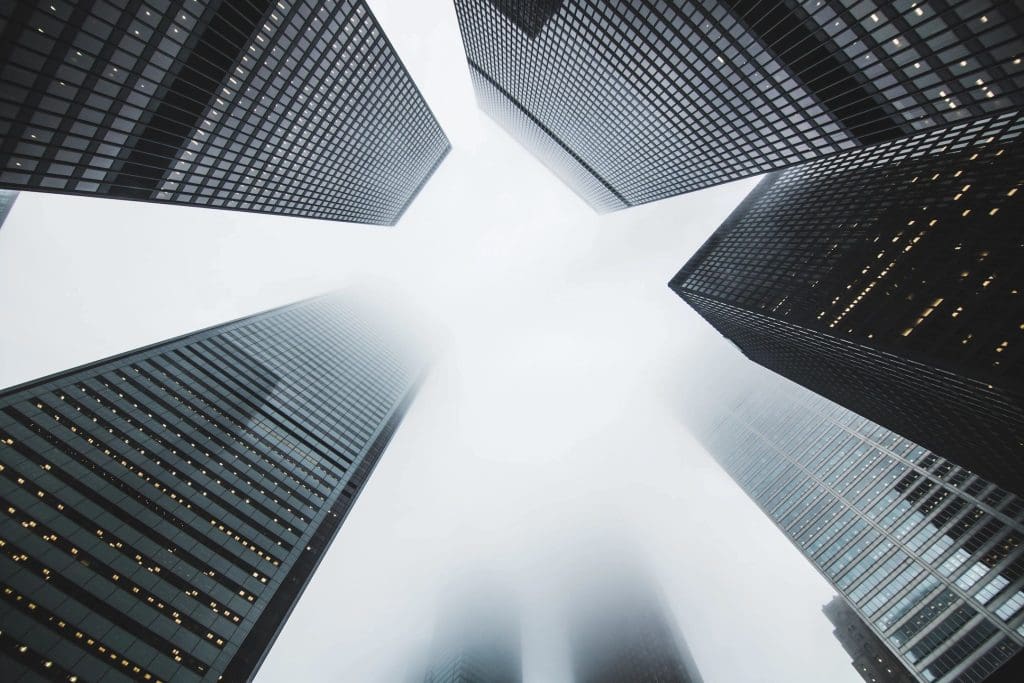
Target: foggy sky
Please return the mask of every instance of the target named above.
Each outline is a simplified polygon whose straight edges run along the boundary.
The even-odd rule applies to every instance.
[[[401,681],[434,636],[436,599],[467,566],[501,576],[523,597],[525,680],[542,683],[568,680],[564,633],[548,606],[561,581],[587,568],[572,560],[595,530],[615,529],[641,546],[706,681],[857,681],[820,608],[834,592],[692,439],[680,422],[677,401],[703,350],[726,345],[665,283],[756,182],[756,178],[604,216],[596,215],[475,107],[451,1],[381,0],[370,4],[453,143],[453,151],[400,222],[392,229],[152,204],[22,193],[0,233],[0,386],[6,386],[338,287],[371,288],[400,299],[431,325],[441,354],[428,380],[257,677],[257,681]]]

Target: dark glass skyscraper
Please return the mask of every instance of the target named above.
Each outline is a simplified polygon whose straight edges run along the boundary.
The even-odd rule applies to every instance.
[[[1024,501],[889,430],[777,376],[743,362],[742,367],[706,368],[708,381],[691,389],[697,399],[689,409],[689,425],[706,449],[800,551],[837,590],[865,624],[919,680],[945,683],[983,680],[1024,648]]]
[[[839,0],[709,0],[685,3],[656,0],[455,0],[471,75],[481,107],[535,153],[597,210],[614,210],[813,160],[819,157],[1024,105],[1024,10],[1013,0],[850,2]]]
[[[670,282],[670,287],[752,359],[1008,489],[1024,494],[1024,247],[1020,230],[1024,175],[1024,114],[1011,111],[832,157],[767,176]]]
[[[0,667],[6,680],[115,681],[247,681],[253,676],[396,429],[414,395],[421,366],[407,350],[361,318],[358,307],[334,297],[323,297],[248,317],[16,387],[0,394],[0,613]]]
[[[859,616],[840,596],[836,596],[823,607],[823,612],[835,627],[833,632],[837,639],[852,659],[851,664],[865,682],[872,683],[913,683],[917,680],[864,622]]]
[[[394,224],[451,147],[447,139],[364,0],[208,0],[53,2],[13,2],[0,4],[0,186],[153,201],[376,224]]]

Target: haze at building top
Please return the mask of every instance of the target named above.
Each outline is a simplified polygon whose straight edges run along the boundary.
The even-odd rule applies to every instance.
[[[502,537],[525,516],[560,511],[556,502],[589,487],[590,493],[624,495],[668,547],[690,540],[695,558],[714,557],[728,541],[702,545],[693,529],[680,529],[680,502],[665,503],[661,510],[674,525],[660,528],[649,494],[672,481],[672,496],[679,496],[680,482],[705,484],[721,494],[706,473],[667,469],[675,474],[658,482],[659,456],[670,444],[684,450],[672,431],[650,427],[653,403],[635,400],[647,395],[659,364],[693,349],[695,320],[681,305],[667,306],[661,282],[692,252],[711,223],[716,223],[743,193],[722,190],[596,222],[540,168],[512,151],[496,133],[474,121],[468,99],[460,94],[437,108],[441,121],[457,120],[465,145],[463,163],[447,180],[459,189],[456,198],[426,188],[419,220],[405,223],[400,238],[359,238],[349,230],[331,238],[318,225],[292,226],[286,240],[271,234],[282,226],[263,216],[243,221],[223,215],[213,220],[187,209],[169,209],[162,219],[137,207],[119,207],[105,216],[77,201],[32,204],[34,211],[55,221],[40,220],[38,240],[57,237],[44,253],[42,241],[30,242],[31,263],[61,263],[61,270],[8,307],[25,328],[39,332],[25,337],[38,345],[57,344],[63,354],[85,353],[58,342],[73,322],[58,313],[63,307],[82,304],[85,344],[110,343],[115,329],[139,336],[147,326],[174,325],[244,301],[255,302],[268,282],[279,284],[274,296],[312,293],[302,287],[372,274],[445,321],[460,361],[448,367],[438,387],[466,384],[476,388],[459,411],[457,432],[483,453],[488,468],[474,468],[474,457],[458,458],[462,444],[420,438],[410,444],[402,473],[417,482],[388,499],[391,505],[408,505],[409,516],[399,519],[429,537],[421,521],[433,518],[439,529],[460,528],[480,542],[490,534],[474,534],[475,523]],[[389,562],[376,562],[390,532],[385,521],[394,509],[376,507],[376,539],[361,546],[362,556],[376,561],[335,569],[330,578],[358,577],[359,601],[344,584],[317,599],[337,613],[353,614],[362,599],[364,619],[386,619],[364,608],[370,595],[385,614],[396,598],[380,588],[390,576],[392,592],[411,597],[405,582],[420,580],[394,574]],[[410,50],[426,73],[464,73],[460,62],[436,58],[439,33],[458,49],[455,35],[430,23],[430,16],[405,9],[409,44],[434,48],[431,52]],[[729,569],[721,566],[706,584],[694,578],[699,572],[666,549],[661,562],[680,575],[672,594],[678,604],[683,577],[727,603],[737,593],[759,606],[771,597],[742,592],[762,577],[737,577],[730,594],[722,589]],[[312,660],[322,663],[336,654],[343,634],[354,635],[354,624],[335,624],[328,611],[320,614],[335,641]],[[173,294],[145,284],[146,280],[166,262],[178,263]],[[572,459],[573,441],[589,430],[599,434],[603,422],[621,427],[600,442],[588,441],[585,456]],[[764,520],[749,518],[747,531],[733,519],[720,520],[723,537],[735,532],[744,539],[743,552],[752,552],[756,542],[748,531]],[[431,565],[429,544],[412,544],[419,554],[401,555],[397,567]],[[722,504],[712,496],[697,496],[686,511],[695,519]],[[699,661],[716,660],[705,636],[697,635],[694,645]],[[304,630],[291,645],[307,653],[321,642]],[[211,283],[238,297],[234,302],[212,301],[207,289]],[[698,608],[680,618],[699,623],[723,617]],[[102,309],[111,291],[118,291],[119,316]],[[67,228],[96,225],[87,242]],[[198,243],[211,248],[217,261],[207,260],[192,247]],[[515,503],[538,510],[496,511],[500,503]],[[475,551],[465,538],[449,542],[467,554]],[[41,350],[32,349],[20,357],[39,364]],[[367,589],[367,567],[375,573],[378,590]],[[559,469],[554,454],[573,461],[574,467]],[[360,666],[358,655],[337,654],[351,666]],[[716,663],[735,675],[742,662]],[[493,458],[516,466],[494,472]],[[448,499],[469,504],[458,516]],[[36,319],[35,311],[55,311],[49,321]],[[9,277],[29,280],[23,269],[11,269]],[[462,363],[474,369],[475,378],[462,378]],[[217,277],[204,272],[203,264],[217,263]],[[450,7],[428,9],[451,20]],[[737,622],[730,631],[740,638],[744,625]],[[449,488],[424,487],[422,482],[446,483]],[[295,667],[305,666],[302,656],[289,658]],[[116,262],[115,273],[95,265]],[[431,432],[421,420],[417,437]],[[147,231],[133,240],[128,228]],[[203,311],[184,310],[203,301]],[[761,650],[768,662],[779,654]],[[764,583],[769,590],[780,592],[779,584]],[[597,472],[602,462],[613,477]],[[154,307],[167,317],[148,316]],[[450,482],[422,464],[438,468]],[[700,629],[683,624],[687,635]],[[622,452],[632,455],[625,469]],[[443,468],[454,461],[464,468]],[[96,283],[114,285],[104,292]]]

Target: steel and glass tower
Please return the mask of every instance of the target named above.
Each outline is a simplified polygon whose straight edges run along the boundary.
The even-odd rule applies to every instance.
[[[833,633],[844,649],[852,658],[851,664],[863,680],[869,683],[913,683],[917,680],[864,622],[857,613],[840,596],[836,596],[823,607],[822,611],[835,627]]]
[[[422,679],[422,683],[523,683],[519,633],[515,633],[512,640],[492,640],[493,633],[472,635],[460,643],[451,643],[435,654],[429,670]],[[498,637],[511,635],[502,632]]]
[[[413,354],[364,319],[358,307],[334,296],[309,300],[204,330],[6,390],[0,396],[0,665],[7,680],[114,681],[247,681],[253,676],[399,424],[414,395],[421,369]]]
[[[481,107],[538,156],[598,211],[615,210],[814,160],[821,157],[1024,105],[1024,10],[1013,0],[873,1],[853,3],[841,0],[705,0],[697,3],[648,0],[454,0],[472,80]]]
[[[576,683],[622,683],[626,682],[699,683],[703,681],[696,664],[667,607],[666,602],[646,572],[634,566],[621,566],[609,569],[596,562],[588,567],[586,576],[579,577],[571,588],[567,619],[572,669]]]
[[[449,142],[364,0],[175,0],[168,2],[137,0],[86,2],[55,0],[44,2],[13,2],[0,5],[0,187],[92,195],[386,225],[394,224],[450,149]]]
[[[690,407],[689,425],[708,451],[798,549],[838,591],[864,623],[920,681],[981,681],[1023,648],[1024,639],[1024,500],[881,426],[781,378],[746,365],[722,372],[703,386],[702,401]]]
[[[1024,242],[1020,236],[1024,175],[1024,113],[1008,112],[849,152],[767,176],[668,284],[672,289],[753,360],[809,388],[1018,494],[1024,493],[1024,261]]]

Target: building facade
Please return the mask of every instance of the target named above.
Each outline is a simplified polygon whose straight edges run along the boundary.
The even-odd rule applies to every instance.
[[[0,394],[0,583],[0,664],[7,680],[112,681],[244,681],[251,680],[413,399],[421,366],[412,353],[368,323],[355,305],[331,295],[272,310],[12,388]]]
[[[19,192],[6,190],[0,190],[0,226],[1,228],[14,204]]]
[[[833,586],[866,625],[919,681],[961,682],[982,681],[1024,648],[1024,500],[889,430],[777,376],[746,364],[706,382],[700,403],[689,408],[690,429],[722,467]]]
[[[852,658],[851,664],[866,683],[915,683],[916,679],[841,597],[836,595],[830,602],[823,606],[822,611],[835,627],[833,633],[844,649]]]
[[[568,636],[572,671],[575,683],[699,683],[703,681],[696,664],[670,613],[666,609],[666,603],[646,573],[633,567],[604,574],[600,564],[595,564],[588,576],[580,578],[572,590],[576,593],[570,603],[568,618]]]
[[[671,288],[750,358],[1014,492],[1024,493],[1024,264],[1024,242],[1020,238],[1024,173],[1024,114],[1012,112],[925,133],[828,158],[767,176],[668,284]]]
[[[55,0],[45,3],[3,3],[0,18],[0,187],[91,195],[385,225],[394,224],[450,149],[447,139],[364,0],[249,0],[176,0],[159,4],[140,0],[87,3]]]
[[[500,584],[481,581],[478,577],[462,577],[462,581],[448,590],[438,623],[426,672],[423,676],[415,679],[418,683],[522,683],[523,679],[521,624],[515,598]]]
[[[619,209],[806,162],[825,156],[1024,105],[1024,9],[1009,0],[896,1],[892,2],[713,0],[679,3],[656,0],[454,0],[470,71],[481,107],[538,156],[599,212]]]
[[[510,651],[507,643],[502,643],[496,648],[485,648],[478,644],[470,645],[458,651],[449,651],[435,659],[426,675],[421,679],[423,683],[522,683],[522,665],[519,653]]]

